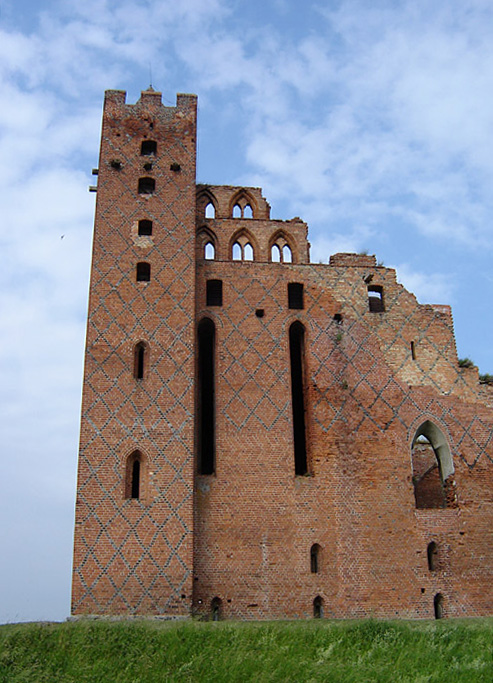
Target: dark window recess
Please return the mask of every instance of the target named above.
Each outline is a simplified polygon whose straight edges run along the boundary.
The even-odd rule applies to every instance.
[[[152,140],[144,140],[141,144],[141,155],[155,155],[157,151],[157,142]]]
[[[146,346],[144,342],[140,342],[135,346],[134,357],[134,379],[143,379],[144,377],[145,360],[146,354]]]
[[[222,306],[223,301],[222,294],[222,280],[208,280],[206,284],[206,306]]]
[[[288,283],[288,305],[290,309],[296,309],[300,310],[304,308],[303,295],[303,284],[299,283]]]
[[[319,596],[318,596],[314,599],[313,604],[313,614],[314,618],[322,618],[323,616],[323,599]]]
[[[198,404],[197,408],[198,420],[198,474],[213,474],[215,470],[215,326],[211,319],[205,318],[199,323],[198,330]]]
[[[140,460],[136,459],[133,463],[132,468],[131,496],[131,498],[136,499],[140,498]]]
[[[143,473],[142,456],[139,451],[134,451],[129,457],[126,464],[125,485],[125,498],[138,499],[141,497],[142,491],[142,477]]]
[[[153,194],[155,190],[155,179],[150,177],[141,177],[138,182],[138,194]]]
[[[289,333],[290,363],[291,373],[292,406],[293,416],[293,432],[295,464],[295,475],[303,475],[307,474],[306,428],[305,423],[304,354],[304,327],[300,322],[296,321],[290,326]]]
[[[220,598],[216,597],[211,601],[211,617],[212,621],[218,621],[221,619],[222,613],[221,615],[222,609],[222,602]]]
[[[428,544],[427,549],[427,553],[428,567],[429,571],[436,571],[437,557],[438,551],[437,544],[433,541]]]
[[[439,619],[443,618],[444,614],[443,607],[443,596],[440,592],[434,596],[434,613],[435,619]]]
[[[338,324],[342,324],[343,321],[342,314],[338,313],[336,313],[333,318],[334,321]]]
[[[122,164],[120,160],[116,159],[112,159],[110,162],[110,166],[114,169],[116,170],[120,170],[122,168]]]
[[[144,169],[147,171],[151,171],[153,167],[152,163],[148,162],[147,161],[144,165]]]
[[[258,318],[263,318],[265,314],[265,313],[264,309],[256,309],[255,314]]]
[[[141,236],[148,236],[152,235],[152,232],[153,224],[151,220],[143,219],[144,220],[139,220],[138,227],[138,234]]]
[[[416,353],[415,342],[413,341],[410,342],[411,353],[411,357],[413,361],[416,360]]]
[[[376,285],[369,285],[368,288],[368,294],[369,312],[384,312],[383,287]]]
[[[320,547],[317,543],[311,546],[310,555],[310,569],[311,573],[318,573],[320,570],[319,563],[320,565]]]
[[[181,170],[181,166],[177,162],[173,162],[170,166],[170,170],[174,172],[180,172]]]
[[[138,262],[136,270],[136,280],[143,282],[150,282],[150,264],[146,262]]]

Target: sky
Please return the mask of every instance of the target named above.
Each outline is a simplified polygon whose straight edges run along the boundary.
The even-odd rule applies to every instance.
[[[100,127],[104,89],[125,89],[130,104],[151,84],[163,93],[163,103],[174,106],[177,91],[199,95],[198,183],[262,186],[275,219],[303,218],[309,224],[312,262],[326,262],[333,252],[366,250],[387,266],[396,268],[399,282],[415,293],[421,303],[452,304],[459,357],[470,357],[483,372],[493,373],[492,335],[493,252],[493,4],[487,0],[248,0],[0,0],[0,242],[4,265],[0,271],[0,431],[2,438],[0,493],[0,623],[36,620],[63,620],[69,615],[75,492],[83,358],[95,194],[87,192],[98,160]]]

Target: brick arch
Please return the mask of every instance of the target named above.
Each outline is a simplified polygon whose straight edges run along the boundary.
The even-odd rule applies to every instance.
[[[206,207],[210,204],[212,204],[214,208],[215,218],[217,218],[218,204],[217,200],[214,195],[210,190],[206,189],[200,191],[197,196],[196,203],[196,207],[197,215],[202,219],[206,219],[205,213]]]
[[[298,263],[298,256],[292,239],[285,231],[281,230],[276,230],[270,238],[268,248],[268,258],[270,262],[272,259],[272,249],[275,244],[279,246],[282,254],[282,249],[284,245],[288,246],[291,252],[292,258],[292,263]],[[281,263],[282,261],[282,256],[281,257]]]
[[[206,226],[203,226],[198,229],[196,237],[196,255],[197,259],[204,259],[205,257],[204,250],[207,243],[212,243],[215,251],[215,255],[214,259],[217,260],[219,247],[218,240],[216,234],[213,230]]]
[[[248,243],[250,243],[253,249],[253,261],[259,261],[259,246],[257,241],[252,234],[247,228],[243,227],[234,233],[230,239],[228,247],[228,258],[233,261],[233,246],[237,241],[242,248]]]
[[[439,425],[439,421],[432,418],[421,420],[415,422],[412,438],[410,442],[410,450],[414,492],[417,508],[441,508],[457,506],[456,487],[453,475],[455,470],[449,444],[450,439],[445,436],[445,428]],[[426,438],[420,443],[419,438],[421,436]]]
[[[228,211],[228,216],[233,218],[233,211],[235,206],[239,205],[241,209],[243,219],[243,213],[246,206],[250,205],[252,212],[252,218],[257,218],[258,214],[258,207],[256,202],[252,195],[245,189],[241,189],[233,195],[230,201]]]

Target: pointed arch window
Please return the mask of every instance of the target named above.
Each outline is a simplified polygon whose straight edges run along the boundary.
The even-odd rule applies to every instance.
[[[231,251],[232,260],[239,261],[254,261],[254,249],[249,237],[248,238],[248,234],[239,234],[235,240],[232,246]]]
[[[432,422],[427,420],[417,429],[412,442],[412,450],[411,454],[413,481],[416,508],[421,509],[456,507],[457,503],[455,486],[453,461],[447,441],[442,431]]]
[[[233,209],[233,218],[241,218],[242,216],[242,211],[241,207],[237,204],[236,204]]]
[[[292,250],[283,234],[279,234],[275,239],[271,246],[270,254],[271,262],[292,263],[293,261],[293,255]]]
[[[214,260],[215,258],[215,249],[214,244],[210,241],[205,244],[204,249],[204,258],[207,260]]]
[[[143,497],[144,489],[144,478],[145,464],[143,454],[138,450],[136,450],[127,458],[125,478],[125,498],[130,499],[139,499]]]
[[[215,208],[213,203],[211,202],[210,202],[206,205],[205,210],[205,218],[214,219],[215,217]]]

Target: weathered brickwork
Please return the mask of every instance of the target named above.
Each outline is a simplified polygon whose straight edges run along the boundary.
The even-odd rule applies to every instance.
[[[306,224],[298,218],[274,221],[259,188],[195,185],[195,97],[179,94],[176,107],[163,107],[160,94],[147,90],[136,105],[128,105],[122,92],[106,93],[99,172],[83,401],[75,541],[73,608],[74,614],[173,614],[247,619],[380,616],[414,618],[492,614],[493,442],[493,390],[479,383],[477,369],[459,368],[450,307],[422,305],[397,282],[395,271],[377,264],[374,256],[335,253],[326,265],[310,263]],[[150,263],[150,273],[137,280],[138,263]],[[156,181],[139,188],[139,177]]]

